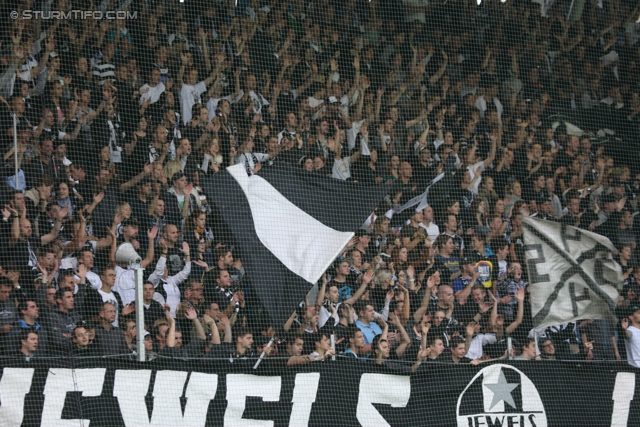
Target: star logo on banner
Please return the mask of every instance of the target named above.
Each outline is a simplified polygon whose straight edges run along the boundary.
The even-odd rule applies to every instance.
[[[520,385],[517,383],[508,383],[502,370],[501,370],[499,375],[498,382],[494,384],[485,384],[486,387],[494,393],[493,399],[491,403],[490,410],[497,404],[501,401],[505,402],[515,409],[516,409],[516,405],[511,394],[512,391]]]

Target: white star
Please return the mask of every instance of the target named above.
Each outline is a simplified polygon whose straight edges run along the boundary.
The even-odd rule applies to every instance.
[[[501,401],[503,401],[507,403],[515,409],[516,409],[516,405],[511,394],[512,391],[520,385],[516,383],[507,383],[507,381],[502,370],[501,369],[499,376],[498,382],[494,384],[484,384],[484,386],[490,389],[494,394],[493,399],[491,405],[489,409],[491,409],[497,404]]]

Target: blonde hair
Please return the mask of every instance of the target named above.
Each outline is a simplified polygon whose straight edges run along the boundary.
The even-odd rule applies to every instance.
[[[121,214],[123,210],[123,209],[128,208],[130,213],[132,213],[132,210],[130,204],[127,202],[119,202],[116,207],[116,214]]]
[[[182,165],[180,161],[176,160],[169,160],[164,166],[162,170],[163,170],[163,175],[168,179],[166,180],[171,180],[174,174],[178,172],[182,171]]]
[[[391,272],[389,270],[383,269],[385,270],[379,270],[376,274],[373,281],[377,285],[381,285],[388,280],[391,276]]]

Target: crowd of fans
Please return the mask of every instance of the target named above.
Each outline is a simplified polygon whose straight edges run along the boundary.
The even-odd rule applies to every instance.
[[[637,152],[640,146],[639,5],[633,0],[587,1],[579,12],[560,0],[543,5],[523,0],[501,2],[401,0],[186,1],[106,1],[90,4],[101,11],[136,11],[137,19],[98,20],[14,19],[3,27],[0,60],[0,134],[6,166],[2,168],[5,199],[0,226],[0,323],[3,355],[13,357],[132,355],[136,347],[135,310],[144,310],[146,357],[202,357],[248,361],[263,351],[288,366],[340,357],[372,361],[394,369],[420,369],[422,362],[479,363],[507,356],[507,337],[514,340],[513,356],[520,359],[627,359],[640,368],[640,269],[637,246],[640,228],[634,224],[640,181]],[[242,164],[251,175],[275,162],[286,162],[323,177],[389,186],[389,194],[309,296],[284,325],[271,325],[248,281],[239,255],[202,189],[202,182],[231,165]],[[625,281],[619,304],[620,324],[590,319],[539,330],[532,327],[521,220],[526,215],[605,234],[616,246]],[[144,308],[135,305],[134,270],[116,262],[116,248],[130,242],[141,256],[145,271]],[[77,10],[76,2],[20,0],[2,5],[5,10]],[[429,196],[430,206],[399,222],[393,210],[420,194],[438,176]],[[337,200],[334,209],[348,209],[349,200]]]

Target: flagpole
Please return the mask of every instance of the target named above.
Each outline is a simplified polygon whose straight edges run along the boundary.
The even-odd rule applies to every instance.
[[[18,190],[19,188],[19,176],[18,153],[17,130],[17,118],[14,112],[13,117],[13,128],[14,148],[14,152],[15,174],[15,179],[14,183],[15,185],[15,189]]]
[[[267,350],[263,350],[262,354],[256,362],[253,368],[254,370],[257,369],[261,362],[266,356],[266,351]],[[266,347],[271,347],[273,343],[274,343],[276,338],[275,337],[272,337],[268,343],[265,348],[266,349]]]
[[[334,361],[336,360],[335,351],[335,334],[332,333],[330,337],[331,344],[331,348],[334,350],[334,354],[332,356],[332,361]]]

